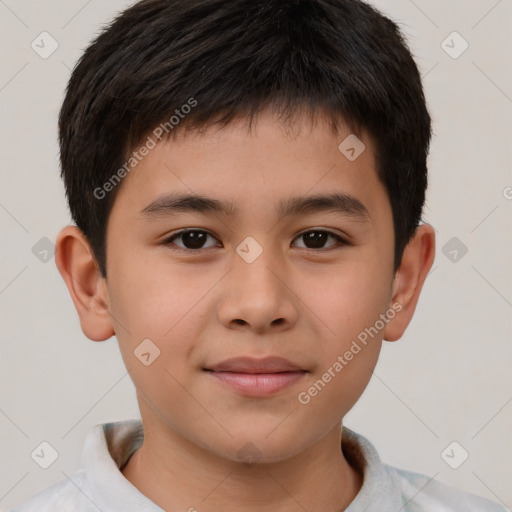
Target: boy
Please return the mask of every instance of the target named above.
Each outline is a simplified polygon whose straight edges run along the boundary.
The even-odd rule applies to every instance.
[[[352,0],[146,0],[126,10],[88,47],[71,77],[59,120],[62,173],[75,226],[64,227],[57,240],[56,262],[78,312],[83,332],[94,342],[116,336],[125,365],[135,385],[142,419],[94,426],[85,442],[83,470],[18,506],[17,511],[300,511],[503,511],[504,507],[419,475],[382,464],[372,444],[342,425],[343,418],[363,393],[377,361],[382,340],[399,340],[411,319],[435,254],[433,227],[420,223],[427,182],[426,160],[432,130],[417,68],[396,25],[363,2]]]

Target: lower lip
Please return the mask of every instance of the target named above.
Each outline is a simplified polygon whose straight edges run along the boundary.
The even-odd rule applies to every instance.
[[[253,396],[266,396],[276,393],[297,382],[302,379],[306,372],[302,371],[262,374],[253,374],[218,371],[207,371],[214,377],[219,380],[224,384],[237,391],[243,394]]]

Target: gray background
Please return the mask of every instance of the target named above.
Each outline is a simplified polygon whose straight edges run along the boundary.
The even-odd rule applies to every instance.
[[[512,507],[511,469],[512,393],[511,379],[512,235],[511,115],[512,111],[511,56],[511,0],[477,0],[470,1],[380,0],[371,2],[401,24],[421,71],[435,130],[430,157],[430,184],[424,218],[437,230],[436,261],[427,280],[414,319],[400,342],[385,343],[374,377],[363,397],[345,419],[345,425],[368,437],[376,445],[384,462],[424,474]],[[89,0],[56,1],[0,0],[0,31],[2,44],[0,94],[2,147],[0,213],[2,244],[0,274],[1,341],[0,458],[0,509],[6,511],[38,491],[64,478],[80,467],[81,450],[88,429],[95,424],[138,416],[134,389],[121,360],[115,338],[99,344],[89,340],[81,333],[78,318],[50,251],[45,257],[45,247],[70,220],[58,168],[57,114],[71,70],[81,51],[102,26],[130,2]],[[45,471],[30,456],[43,440],[48,442],[58,451],[58,459]],[[30,47],[34,40],[40,52],[52,49],[48,36],[38,36],[46,30],[56,41],[59,47],[45,59]],[[440,454],[455,440],[458,444],[448,460]],[[446,37],[456,30],[470,46],[456,58],[465,42],[457,36]],[[460,463],[464,448],[470,457],[456,469],[447,465]]]

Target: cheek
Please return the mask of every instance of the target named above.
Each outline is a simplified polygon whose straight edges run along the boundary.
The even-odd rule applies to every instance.
[[[348,412],[357,401],[368,384],[378,359],[382,343],[383,329],[372,330],[381,313],[385,312],[387,305],[388,290],[381,275],[381,282],[377,280],[378,272],[370,272],[366,266],[358,270],[355,265],[351,270],[336,274],[336,277],[325,281],[324,286],[317,286],[313,293],[310,287],[304,301],[315,313],[308,312],[319,331],[319,342],[315,347],[318,358],[319,365],[309,387],[302,389],[302,404],[311,408],[310,415],[327,418],[334,424]]]
[[[313,387],[307,390],[306,400],[311,397],[311,406],[320,414],[326,414],[336,421],[336,411],[341,412],[342,416],[353,406],[368,384],[379,355],[384,331],[379,322],[379,329],[375,330],[374,326],[389,305],[389,283],[384,269],[361,259],[353,262],[348,262],[319,281],[313,282],[303,288],[305,302],[312,310],[307,313],[318,327],[320,343],[315,346],[320,364]],[[328,409],[336,403],[340,408]]]
[[[169,400],[183,408],[187,403],[187,395],[184,390],[190,370],[187,366],[190,352],[194,348],[195,333],[190,319],[197,312],[194,306],[204,292],[187,286],[185,276],[157,273],[150,273],[147,268],[143,274],[134,273],[123,280],[119,274],[117,281],[118,285],[113,293],[111,313],[116,327],[116,333],[122,358],[135,386],[146,398],[149,402],[165,410],[169,405]]]
[[[384,269],[362,260],[349,262],[340,266],[336,269],[332,269],[319,280],[308,280],[303,288],[304,302],[321,322],[326,334],[326,340],[333,340],[333,347],[342,348],[366,328],[372,326],[389,305],[390,284]]]
[[[137,339],[141,337],[154,337],[163,341],[169,338],[185,324],[190,313],[197,314],[197,306],[210,285],[208,278],[197,279],[197,269],[186,269],[182,266],[168,264],[161,258],[150,259],[142,257],[125,261],[112,271],[112,281],[115,285],[109,293],[111,312],[114,318],[124,325],[132,338]],[[122,328],[121,333],[126,335]]]
[[[112,271],[112,282],[115,286],[109,293],[111,312],[119,345],[123,359],[136,385],[140,384],[141,389],[153,389],[157,394],[162,386],[162,382],[166,382],[172,387],[174,382],[171,375],[181,382],[185,382],[188,378],[187,365],[208,316],[205,311],[209,304],[205,296],[218,280],[219,276],[201,275],[196,269],[170,264],[161,258],[150,261],[134,257],[131,262],[127,260]],[[155,361],[146,367],[140,353],[150,353],[150,361],[156,353]],[[179,385],[175,391],[180,392]]]

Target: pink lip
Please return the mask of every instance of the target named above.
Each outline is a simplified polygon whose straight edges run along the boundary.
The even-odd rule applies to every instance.
[[[298,371],[278,373],[241,373],[218,371],[210,371],[209,373],[224,384],[243,394],[253,396],[266,396],[277,392],[295,383],[305,375],[306,371]]]
[[[293,384],[302,378],[308,372],[299,366],[281,357],[270,357],[259,359],[248,357],[239,357],[226,360],[209,368],[204,369],[223,384],[243,394],[251,396],[266,396],[277,392]]]

